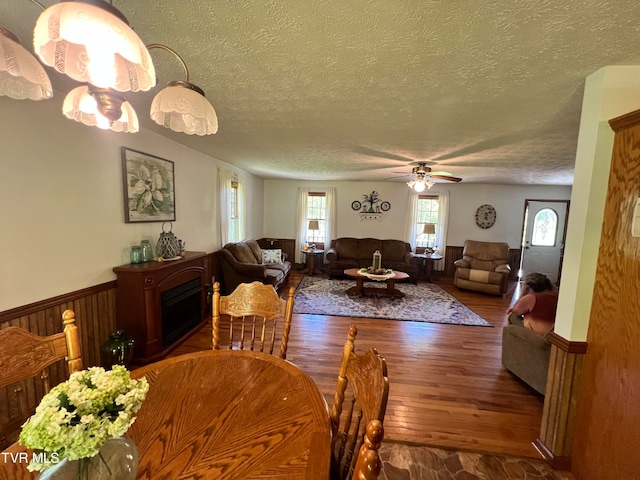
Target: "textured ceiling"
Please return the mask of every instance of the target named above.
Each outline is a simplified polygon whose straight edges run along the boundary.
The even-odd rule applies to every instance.
[[[410,161],[431,161],[433,170],[443,170],[463,178],[464,183],[572,184],[584,78],[605,65],[640,65],[640,9],[636,0],[397,0],[113,0],[145,43],[164,43],[178,52],[188,65],[191,81],[203,89],[217,112],[220,128],[216,136],[196,137],[170,132],[147,119],[151,100],[156,91],[128,95],[144,127],[262,177],[319,180],[405,180],[401,172],[411,172]],[[0,24],[17,34],[28,49],[32,50],[32,29],[41,10],[28,0],[1,0]],[[160,86],[185,77],[178,60],[162,50],[151,50]],[[57,91],[53,100],[60,103],[72,84],[47,67]],[[45,7],[57,2],[41,0]]]

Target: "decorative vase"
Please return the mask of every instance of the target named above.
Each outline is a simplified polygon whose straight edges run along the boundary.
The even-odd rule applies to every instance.
[[[130,260],[131,264],[135,264],[142,263],[142,250],[140,246],[133,246],[131,247],[130,256]]]
[[[142,240],[141,244],[142,258],[142,262],[149,262],[153,260],[153,251],[150,243],[149,240]]]
[[[92,457],[69,461],[65,458],[58,463],[42,472],[36,479],[41,480],[135,480],[137,472],[138,460],[138,454],[136,445],[129,437],[123,436],[107,440],[100,450],[98,454]]]
[[[101,363],[104,368],[110,368],[114,365],[121,365],[127,367],[131,364],[134,352],[134,346],[135,340],[127,335],[124,330],[119,330],[108,335],[109,337],[101,346]]]

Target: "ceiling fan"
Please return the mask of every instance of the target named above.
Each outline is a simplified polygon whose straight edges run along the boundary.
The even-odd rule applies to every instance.
[[[408,165],[413,165],[411,174],[404,175],[406,176],[412,176],[412,179],[406,184],[411,188],[418,192],[422,192],[427,188],[431,188],[435,183],[430,179],[436,179],[457,182],[463,181],[461,178],[453,176],[448,172],[440,171],[433,171],[427,164],[427,162],[413,162]]]

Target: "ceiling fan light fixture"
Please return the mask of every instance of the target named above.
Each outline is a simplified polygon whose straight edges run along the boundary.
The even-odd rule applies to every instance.
[[[88,126],[95,126],[102,129],[108,129],[115,132],[136,133],[139,129],[138,119],[134,109],[125,99],[123,95],[115,92],[101,91],[92,91],[87,85],[76,88],[70,91],[65,98],[62,109],[65,116],[70,119],[84,124]]]
[[[410,188],[419,193],[423,192],[424,190],[428,188],[430,189],[435,183],[429,180],[427,180],[423,177],[407,182],[407,184]]]
[[[50,80],[43,67],[32,54],[21,45],[18,38],[7,29],[0,27],[0,94],[18,100],[26,99],[37,100],[48,99],[54,96]]]
[[[156,85],[155,69],[147,48],[135,32],[130,28],[126,17],[117,9],[103,0],[67,0],[53,5],[45,10],[38,19],[34,31],[34,50],[41,60],[47,65],[77,81],[89,83],[100,88],[110,88],[119,92],[136,91],[146,91]]]
[[[197,86],[185,81],[172,81],[154,97],[151,107],[150,115],[153,121],[160,125],[177,132],[200,136],[214,134],[218,131],[218,122],[216,113],[212,105],[206,98],[203,91]]]

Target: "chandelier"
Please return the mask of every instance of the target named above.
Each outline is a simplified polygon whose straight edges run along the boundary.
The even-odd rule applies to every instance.
[[[0,27],[0,94],[19,100],[24,99],[39,100],[51,98],[53,94],[51,83],[43,67],[31,53],[22,46],[18,38],[7,29]]]
[[[156,86],[156,72],[148,50],[160,48],[173,54],[181,63],[185,72],[185,81],[173,81],[153,99],[150,115],[151,119],[158,124],[177,132],[200,135],[215,134],[219,128],[215,111],[200,88],[189,82],[189,73],[184,61],[174,50],[164,45],[152,44],[147,47],[130,27],[126,18],[120,11],[104,0],[66,0],[45,9],[37,0],[29,0],[44,10],[36,22],[34,33],[34,50],[42,62],[83,85],[68,92],[63,103],[63,114],[68,118],[84,124],[118,132],[136,133],[139,129],[137,114],[124,94],[149,90]],[[12,33],[0,26],[0,94],[17,99],[31,98],[35,100],[51,98],[53,94],[50,81],[40,63],[23,47]]]

